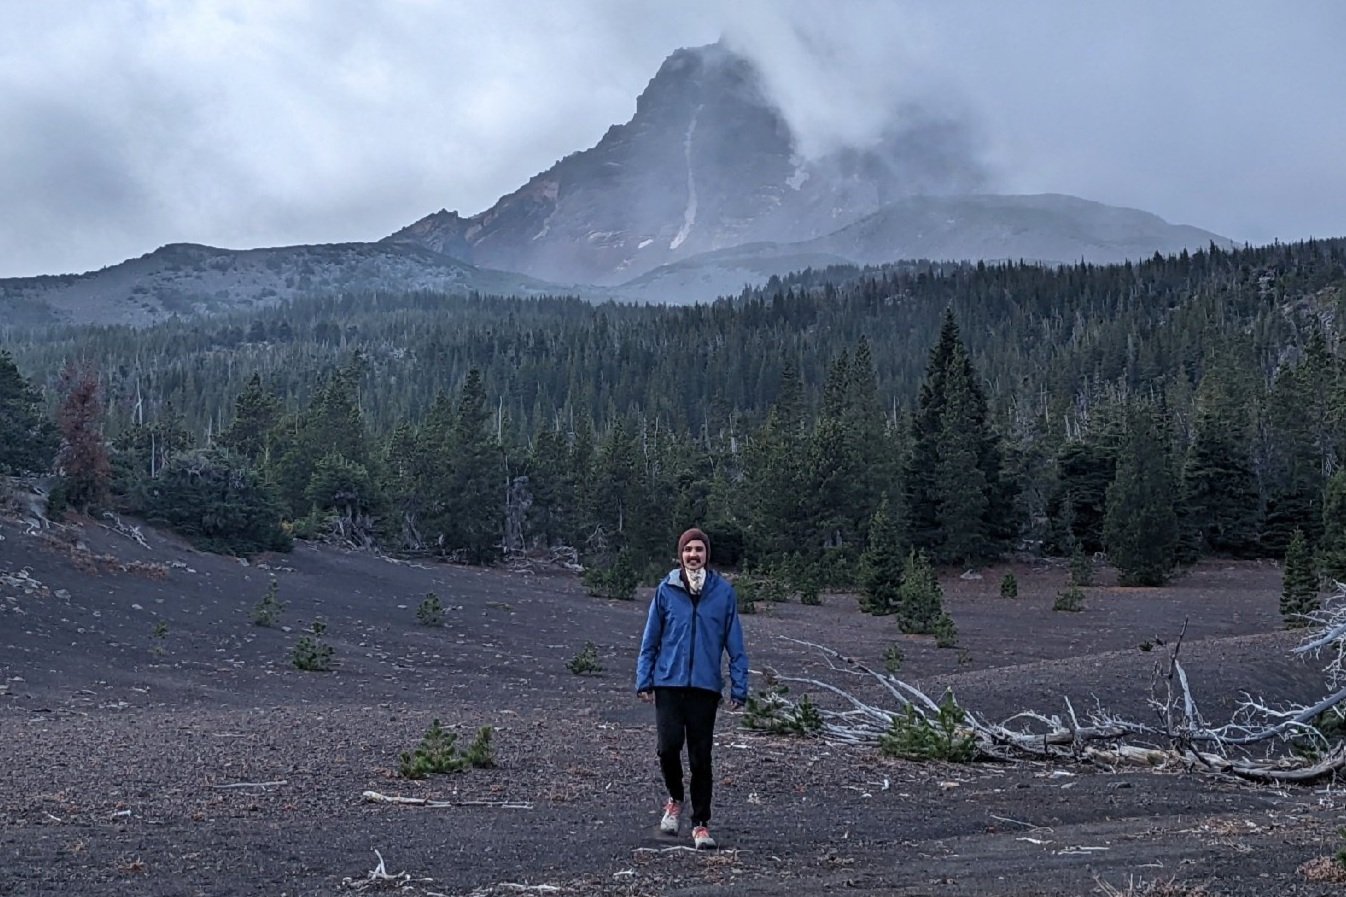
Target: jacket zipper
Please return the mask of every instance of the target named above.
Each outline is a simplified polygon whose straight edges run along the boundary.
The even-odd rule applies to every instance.
[[[687,686],[691,688],[695,657],[697,630],[697,620],[698,602],[692,600],[692,596],[688,592],[688,600],[692,602],[692,613],[690,639],[689,664],[688,669]]]

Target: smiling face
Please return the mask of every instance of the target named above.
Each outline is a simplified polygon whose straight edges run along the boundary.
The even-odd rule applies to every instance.
[[[692,571],[704,568],[706,561],[707,552],[705,543],[698,539],[690,539],[684,546],[681,553],[681,563],[687,570]]]

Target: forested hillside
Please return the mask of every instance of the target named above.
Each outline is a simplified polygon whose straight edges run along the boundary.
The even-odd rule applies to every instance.
[[[312,298],[247,317],[191,319],[148,329],[5,330],[0,400],[17,436],[0,445],[0,470],[43,468],[55,449],[43,422],[63,431],[61,501],[120,507],[177,527],[208,546],[242,552],[284,545],[289,535],[331,531],[394,551],[433,553],[482,563],[527,548],[569,544],[601,567],[663,561],[678,530],[697,521],[708,527],[721,563],[786,566],[800,576],[851,582],[881,500],[899,546],[920,548],[941,564],[976,564],[1012,550],[1107,551],[1134,582],[1160,581],[1200,554],[1280,555],[1300,529],[1329,572],[1346,577],[1346,475],[1335,476],[1346,427],[1346,380],[1338,350],[1338,315],[1346,295],[1346,239],[1228,251],[1217,249],[1119,266],[947,265],[923,263],[806,272],[707,306],[677,308],[588,303],[572,298],[365,294]]]

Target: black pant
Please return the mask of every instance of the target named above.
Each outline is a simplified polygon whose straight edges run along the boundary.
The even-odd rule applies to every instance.
[[[655,688],[657,751],[664,780],[670,797],[680,802],[684,799],[683,774],[681,754],[684,741],[688,749],[693,826],[705,825],[710,821],[713,783],[711,760],[714,726],[720,698],[719,693],[697,688]]]

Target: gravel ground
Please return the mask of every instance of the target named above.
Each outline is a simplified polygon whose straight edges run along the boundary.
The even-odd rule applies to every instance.
[[[388,892],[412,895],[809,893],[981,895],[1174,894],[1340,894],[1340,886],[1300,867],[1336,851],[1345,809],[1332,788],[1257,786],[1185,771],[1036,764],[918,764],[882,758],[872,749],[762,736],[742,729],[740,716],[722,712],[716,738],[716,852],[692,852],[689,838],[660,835],[652,712],[631,695],[631,674],[645,603],[590,599],[570,577],[409,564],[313,546],[248,564],[199,553],[162,534],[147,533],[148,549],[91,522],[43,538],[0,519],[0,741],[6,761],[0,801],[0,895],[311,895]],[[1064,575],[1057,567],[1018,565],[944,580],[948,608],[959,626],[959,648],[943,650],[856,611],[854,599],[830,594],[822,607],[775,605],[744,621],[758,686],[767,670],[869,689],[793,639],[824,643],[878,668],[890,644],[903,648],[903,676],[935,693],[952,686],[962,704],[994,719],[1029,707],[1062,714],[1066,701],[1145,715],[1156,661],[1186,627],[1181,650],[1206,716],[1221,719],[1243,691],[1280,700],[1313,698],[1322,690],[1317,671],[1286,656],[1296,637],[1278,631],[1279,572],[1272,565],[1212,563],[1163,590],[1118,590],[1103,574],[1078,615],[1050,612]],[[480,726],[493,726],[497,766],[412,782],[397,776],[398,756],[414,747],[435,717],[468,742]],[[288,658],[300,634],[316,617],[325,620],[336,669],[322,673],[295,670]],[[249,617],[273,576],[286,607],[278,628],[255,627]],[[590,640],[607,670],[575,677],[564,666]],[[414,609],[429,591],[447,606],[443,627],[418,625]],[[1020,579],[1020,600],[995,597],[1007,569]],[[366,799],[365,792],[438,801],[438,807]],[[391,879],[376,880],[377,850]]]

